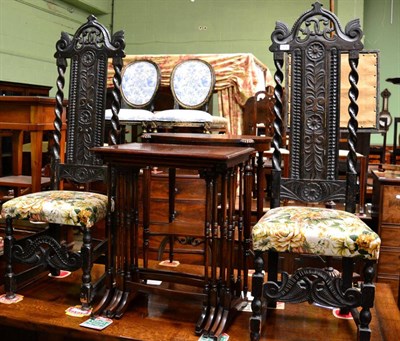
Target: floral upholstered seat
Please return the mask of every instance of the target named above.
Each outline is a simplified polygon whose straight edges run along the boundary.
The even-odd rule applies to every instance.
[[[1,216],[4,218],[10,218],[28,220],[32,222],[42,222],[85,227],[92,227],[96,222],[106,218],[108,199],[106,195],[90,192],[71,191],[63,190],[55,190],[53,191],[46,191],[33,193],[7,201],[2,205]]]
[[[267,251],[288,252],[314,254],[326,256],[359,257],[378,260],[381,241],[378,235],[358,217],[345,211],[324,208],[310,207],[297,207],[285,206],[269,210],[258,222],[253,228],[252,232],[253,240],[253,249],[259,251]]]

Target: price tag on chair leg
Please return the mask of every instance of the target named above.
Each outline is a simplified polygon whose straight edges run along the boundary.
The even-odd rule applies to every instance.
[[[336,308],[332,310],[333,314],[336,318],[343,319],[353,319],[351,312],[349,312],[346,314],[342,314],[340,313],[340,309],[338,308]]]
[[[92,308],[88,309],[82,309],[82,307],[78,305],[76,306],[70,307],[65,310],[65,313],[70,316],[77,317],[79,317],[90,316],[92,312]]]
[[[59,279],[68,277],[71,273],[70,271],[61,270],[59,275],[53,275],[50,273],[47,275],[52,278]]]

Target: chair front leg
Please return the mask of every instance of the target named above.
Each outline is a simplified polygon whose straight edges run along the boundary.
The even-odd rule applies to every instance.
[[[352,287],[353,283],[353,278],[354,262],[352,258],[344,257],[342,259],[342,291],[343,293],[348,289]],[[348,308],[341,308],[339,313],[345,315],[349,313],[350,309]]]
[[[4,253],[6,261],[5,278],[5,290],[7,299],[11,299],[15,298],[16,287],[16,283],[15,276],[13,270],[13,260],[12,258],[13,248],[15,240],[13,236],[12,218],[6,218],[5,236],[4,245]]]
[[[91,231],[90,228],[85,227],[83,231],[83,243],[81,248],[82,264],[82,279],[80,299],[82,305],[82,309],[90,309],[90,305],[92,297],[91,298],[93,289],[92,284],[91,271],[93,264],[93,251]]]
[[[360,322],[358,326],[358,341],[369,341],[371,337],[371,330],[369,327],[372,317],[370,310],[373,306],[375,295],[375,286],[373,281],[375,274],[375,269],[373,261],[367,260],[364,270],[364,282],[361,287],[362,297],[362,308],[359,314],[359,318]]]
[[[255,271],[252,277],[252,292],[253,300],[251,305],[252,311],[252,315],[250,319],[250,338],[252,341],[256,341],[260,339],[262,319],[262,290],[264,279],[263,270],[264,266],[264,262],[262,256],[262,252],[256,252],[254,262]]]

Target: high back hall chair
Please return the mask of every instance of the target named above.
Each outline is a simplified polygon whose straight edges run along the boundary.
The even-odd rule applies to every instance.
[[[136,60],[123,67],[122,74],[121,89],[123,101],[121,110],[118,115],[121,126],[131,126],[134,128],[141,128],[141,132],[135,132],[135,137],[142,133],[146,133],[155,129],[154,116],[154,100],[160,85],[161,79],[161,75],[160,70],[157,64],[150,60]],[[106,109],[106,120],[110,120],[112,116],[112,109]]]
[[[177,131],[198,132],[205,133],[213,131],[211,130],[225,131],[227,126],[227,119],[215,116],[209,113],[209,107],[215,84],[215,74],[211,65],[206,61],[199,59],[189,59],[179,63],[173,68],[170,79],[170,84],[172,93],[174,100],[174,108],[160,111],[155,113],[155,122],[157,129],[159,129],[176,132]]]
[[[252,278],[252,315],[250,319],[250,336],[252,340],[260,340],[264,306],[275,307],[277,302],[294,303],[306,302],[332,309],[337,316],[348,315],[357,323],[357,340],[370,340],[371,332],[369,327],[375,292],[373,281],[375,274],[375,264],[378,259],[380,246],[380,237],[355,214],[357,193],[356,150],[357,135],[358,59],[359,52],[363,47],[361,40],[363,34],[358,20],[351,20],[343,30],[334,14],[322,8],[322,4],[315,2],[311,9],[299,17],[291,29],[284,23],[278,22],[271,36],[272,42],[271,48],[276,68],[275,78],[276,84],[274,94],[276,99],[272,159],[272,182],[270,208],[252,229],[252,248],[255,256],[254,261],[255,272]],[[281,149],[283,118],[282,106],[284,60],[287,53],[291,55],[291,91],[289,148],[290,156],[289,176],[285,178],[281,172]],[[347,173],[344,180],[338,176],[340,85],[350,81],[349,102]],[[321,257],[336,257],[342,261],[340,272],[324,265],[312,267],[307,266],[295,269],[289,274],[283,270],[278,277],[278,257],[284,253],[293,253],[299,255],[315,255]],[[340,78],[342,52],[347,52],[350,69],[348,80]],[[353,277],[353,268],[358,261],[364,265],[359,284]],[[332,202],[339,203],[332,209],[325,204]],[[269,310],[266,315],[280,313]],[[322,337],[329,340],[329,334]],[[267,275],[264,283],[264,270]],[[342,210],[339,204],[344,203]]]
[[[27,273],[16,273],[16,263],[30,264],[29,272],[33,269],[48,271],[53,275],[59,274],[61,270],[72,271],[82,269],[80,297],[82,308],[88,310],[97,290],[104,285],[105,275],[97,282],[92,281],[91,270],[94,262],[102,255],[107,257],[108,244],[112,207],[106,194],[81,190],[91,183],[111,181],[111,175],[107,173],[107,168],[97,156],[92,153],[91,148],[104,145],[104,139],[107,67],[108,59],[111,58],[115,72],[111,123],[112,127],[107,143],[117,144],[119,127],[118,114],[121,98],[120,92],[122,60],[124,56],[124,32],[118,31],[111,38],[106,28],[93,16],[89,16],[87,22],[80,27],[73,36],[63,32],[60,39],[57,43],[55,56],[58,72],[52,155],[52,190],[33,193],[15,198],[3,204],[1,214],[6,220],[4,251],[6,261],[5,284],[6,298],[13,298]],[[67,134],[65,162],[61,162],[60,149],[62,123],[65,76],[68,58],[70,62],[70,79],[67,118]],[[80,251],[76,252],[60,242],[58,236],[62,227],[77,228],[83,232],[83,242]],[[13,221],[23,219],[47,227],[27,239],[17,240],[14,236]],[[92,233],[98,223],[105,220],[105,238],[98,241],[92,237]],[[64,190],[63,185],[68,181],[80,190]]]

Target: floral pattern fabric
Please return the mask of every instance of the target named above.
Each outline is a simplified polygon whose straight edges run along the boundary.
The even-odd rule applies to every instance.
[[[204,63],[200,60],[188,60],[178,65],[174,70],[173,77],[171,81],[177,99],[187,107],[197,107],[203,103],[211,92],[214,85],[213,82],[213,71]]]
[[[105,218],[107,212],[108,198],[106,195],[89,192],[59,190],[61,191],[46,191],[33,193],[12,199],[4,203],[2,207],[1,214],[2,218],[11,218],[29,220],[33,222],[43,222],[77,226],[91,227],[98,221]]]
[[[121,89],[125,100],[130,104],[134,106],[143,106],[149,104],[155,93],[159,85],[159,72],[156,66],[152,63],[145,61],[136,61],[129,64],[124,68],[121,85]]]
[[[311,207],[301,207],[285,206],[269,210],[258,222],[253,228],[252,232],[253,244],[253,250],[264,251],[270,250],[280,252],[287,252],[313,254],[328,256],[353,257],[361,257],[375,260],[379,258],[379,253],[381,241],[378,235],[358,217],[348,212],[339,210]]]

